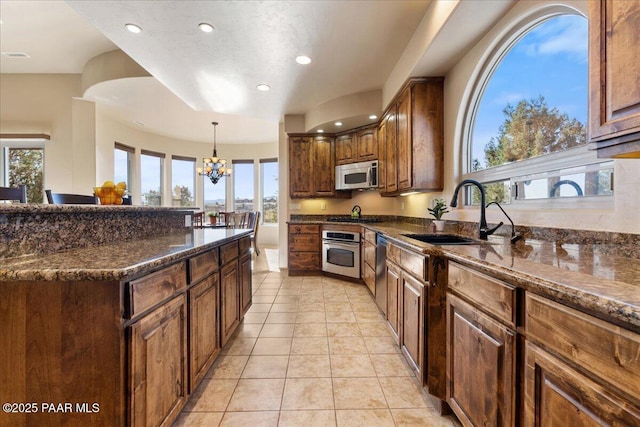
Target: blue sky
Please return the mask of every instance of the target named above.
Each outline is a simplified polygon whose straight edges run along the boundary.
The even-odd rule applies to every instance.
[[[492,136],[497,136],[499,127],[504,121],[503,109],[509,103],[515,105],[519,100],[536,98],[541,94],[549,105],[586,124],[588,106],[587,67],[588,45],[588,23],[586,18],[576,15],[564,15],[547,20],[528,33],[510,50],[496,69],[483,95],[476,118],[473,134],[473,158],[479,158],[483,167],[485,166],[483,149]]]

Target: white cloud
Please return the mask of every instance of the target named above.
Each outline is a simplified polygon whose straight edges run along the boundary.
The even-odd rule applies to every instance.
[[[526,35],[520,47],[524,53],[530,56],[543,55],[568,54],[586,60],[588,47],[588,25],[585,19],[577,16],[561,16],[552,19],[542,24]]]

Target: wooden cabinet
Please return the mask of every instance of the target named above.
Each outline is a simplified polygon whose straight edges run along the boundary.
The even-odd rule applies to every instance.
[[[450,261],[448,268],[447,319],[447,400],[453,410],[464,425],[499,425],[504,426],[515,425],[517,421],[517,391],[516,316],[518,304],[517,289],[509,284],[484,275]]]
[[[386,149],[387,145],[386,132],[387,120],[388,114],[382,117],[378,125],[377,132],[377,138],[379,154],[378,171],[378,189],[381,194],[386,194],[386,167],[387,163],[386,158]]]
[[[362,242],[362,250],[363,254],[362,259],[362,276],[365,283],[372,295],[375,296],[376,288],[375,289],[376,273],[376,233],[372,231],[365,229],[363,234],[364,238]]]
[[[321,266],[320,225],[314,225],[288,224],[288,267],[290,275],[314,273],[320,272]]]
[[[335,157],[334,138],[329,136],[298,136],[289,137],[289,176],[290,198],[336,197],[335,182]]]
[[[400,309],[399,305],[400,301],[400,285],[401,287],[400,277],[401,273],[399,267],[392,263],[387,262],[386,268],[387,286],[387,321],[389,325],[397,343],[399,344],[400,316]]]
[[[516,333],[451,293],[447,295],[448,351],[448,402],[463,425],[486,426],[508,426],[515,425],[516,393]]]
[[[248,237],[240,240],[239,243],[240,256],[239,261],[240,298],[241,316],[241,320],[251,306],[252,302],[252,284],[251,261],[251,241]]]
[[[370,127],[357,131],[357,162],[377,160],[378,156],[377,128],[375,127]]]
[[[346,164],[374,160],[378,160],[378,148],[377,127],[373,126],[343,134],[337,136],[335,142],[335,147],[336,165]]]
[[[239,292],[239,275],[238,264],[237,259],[221,266],[220,273],[221,301],[221,346],[225,345],[239,324],[241,315]]]
[[[623,157],[640,158],[640,63],[638,59],[640,53],[640,1],[631,1],[598,0],[589,2],[589,83],[590,87],[589,100],[589,137],[598,149],[598,157]]]
[[[417,377],[422,381],[423,375],[423,368],[425,365],[425,348],[424,341],[425,337],[424,322],[424,309],[426,289],[424,284],[403,272],[402,277],[402,333],[401,340],[403,353],[408,360]]]
[[[130,391],[131,395],[130,408],[131,418],[129,423],[133,426],[169,426],[178,414],[186,401],[187,393],[187,367],[186,306],[185,295],[181,294],[140,319],[131,326],[130,343]]]
[[[394,195],[398,193],[410,191],[440,191],[443,187],[443,146],[444,142],[443,125],[443,78],[438,78],[410,79],[392,103],[383,118],[385,133],[384,142],[380,144],[380,150],[385,152],[384,160],[385,182],[380,191],[384,195]]]
[[[527,292],[526,304],[525,332],[527,341],[526,348],[526,362],[524,378],[525,402],[525,426],[602,425],[640,425],[640,335],[536,295]]]
[[[348,164],[357,162],[357,136],[355,132],[351,132],[349,133],[337,136],[335,142],[336,146],[335,147],[336,165]]]
[[[192,287],[188,292],[189,314],[189,393],[192,393],[204,377],[220,352],[219,319],[219,303],[218,299],[219,291],[219,277],[216,264],[216,272]]]

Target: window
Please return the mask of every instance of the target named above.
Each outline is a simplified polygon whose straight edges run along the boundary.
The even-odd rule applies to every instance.
[[[226,212],[226,178],[220,180],[217,184],[213,184],[207,176],[203,176],[204,196],[204,210],[207,212]]]
[[[146,150],[141,150],[140,167],[142,204],[150,206],[162,206],[162,201],[163,162],[165,157],[163,153],[158,153]]]
[[[467,141],[468,153],[467,174],[462,178],[471,178],[482,182],[486,188],[488,201],[516,203],[526,200],[571,198],[612,195],[613,162],[597,159],[596,153],[588,150],[586,135],[588,100],[588,20],[562,5],[540,11],[515,33],[508,36],[489,61],[477,84],[475,96],[470,106]],[[478,204],[480,199],[475,187],[468,187],[467,203]]]
[[[136,152],[134,148],[116,142],[114,149],[114,182],[125,182],[127,185],[127,189],[130,190],[131,166],[131,157]]]
[[[254,211],[254,160],[232,160],[233,167],[234,191],[234,211],[239,213],[246,212]]]
[[[195,167],[196,158],[177,156],[173,155],[172,160],[171,172],[172,178],[172,206],[193,206],[195,203]]]
[[[23,184],[27,185],[27,202],[32,203],[43,203],[44,187],[43,188],[44,175],[44,139],[4,139],[0,140],[0,146],[2,149],[0,155],[0,169],[1,173],[0,185],[14,187]]]
[[[262,215],[264,223],[278,223],[278,159],[260,159],[261,173],[261,183]]]

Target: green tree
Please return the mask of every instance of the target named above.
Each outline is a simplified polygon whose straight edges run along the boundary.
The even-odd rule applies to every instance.
[[[498,135],[490,139],[484,148],[486,168],[527,159],[551,153],[562,151],[572,147],[586,144],[586,126],[575,118],[570,118],[566,113],[562,113],[556,108],[550,108],[542,95],[535,99],[519,101],[515,106],[508,104],[503,110],[505,118],[499,129]],[[509,199],[508,188],[501,182],[486,185],[487,201],[495,201],[502,202]],[[472,170],[480,170],[480,164],[477,158],[472,161]],[[479,194],[475,191],[473,199],[475,203],[479,203]]]
[[[43,199],[43,149],[39,148],[35,149],[29,149],[9,148],[9,186],[16,186],[24,183],[27,187],[27,201],[30,203],[42,203]]]
[[[564,150],[573,147],[586,144],[586,132],[584,124],[574,118],[570,119],[566,113],[562,113],[556,108],[549,108],[543,96],[539,96],[537,99],[521,100],[515,107],[508,103],[503,111],[505,118],[504,123],[500,126],[498,136],[491,139],[485,148],[486,167],[490,167],[526,159]]]
[[[182,186],[176,185],[173,190],[174,194],[174,205],[177,201],[179,206],[193,206],[193,197],[190,190],[187,186]]]

